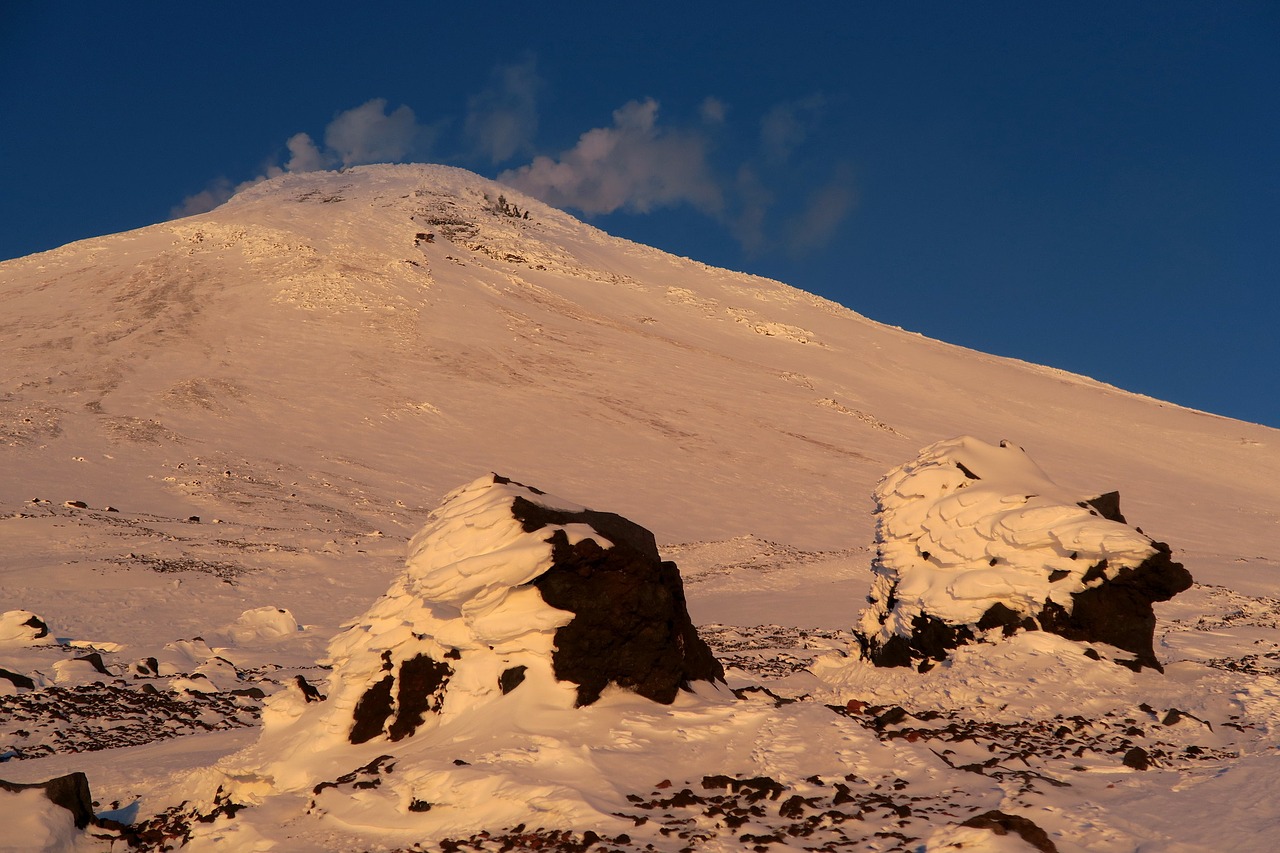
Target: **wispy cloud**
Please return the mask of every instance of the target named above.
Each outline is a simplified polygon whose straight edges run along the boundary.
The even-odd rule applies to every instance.
[[[211,210],[228,200],[235,192],[264,180],[289,172],[304,172],[373,163],[401,161],[410,156],[425,156],[439,131],[436,126],[419,124],[411,108],[402,105],[388,114],[386,99],[377,98],[338,114],[324,130],[324,148],[317,145],[309,134],[300,131],[284,143],[289,155],[283,166],[269,162],[258,176],[234,185],[225,178],[218,178],[202,191],[187,197],[170,211],[172,216],[187,216]]]
[[[518,154],[527,155],[531,153],[538,126],[537,97],[543,83],[536,72],[536,59],[530,57],[518,64],[493,69],[490,86],[469,98],[464,124],[464,133],[470,146],[493,165],[508,161]]]
[[[387,101],[382,98],[377,98],[339,114],[325,129],[325,143],[328,150],[345,166],[400,161],[416,150],[428,147],[433,131],[429,128],[419,125],[412,110],[404,104],[391,113],[386,113]]]
[[[199,192],[185,197],[181,203],[171,208],[170,213],[171,218],[184,217],[206,212],[219,206],[228,200],[239,188],[223,176],[211,182],[205,189]]]
[[[699,109],[700,116],[705,124],[712,125],[721,125],[726,121],[728,109],[724,102],[713,96],[708,96],[701,103]]]
[[[686,204],[717,222],[750,254],[782,251],[799,256],[827,246],[854,208],[856,197],[851,169],[843,167],[825,173],[813,156],[830,103],[822,94],[815,94],[773,105],[762,113],[745,114],[712,95],[698,103],[696,116],[679,123],[663,118],[657,99],[631,100],[613,112],[612,123],[583,132],[574,146],[553,156],[533,156],[527,165],[502,171],[497,179],[555,206],[595,215],[624,211],[642,214]],[[462,121],[422,123],[405,104],[389,111],[387,99],[376,98],[335,115],[318,138],[300,131],[284,142],[284,156],[267,163],[253,179],[236,184],[221,177],[174,208],[171,215],[182,216],[211,210],[246,186],[283,174],[427,157],[451,123],[454,128],[452,162],[483,161],[495,166],[532,154],[539,125],[538,101],[545,84],[539,77],[534,56],[494,68],[484,89],[467,98]],[[736,137],[742,157],[726,163],[728,142]]]
[[[760,127],[761,148],[765,157],[776,162],[787,162],[796,150],[818,129],[826,103],[825,97],[819,93],[802,99],[780,103],[772,107],[761,120]]]
[[[588,214],[605,214],[621,209],[641,213],[686,202],[706,213],[717,214],[723,207],[723,194],[708,165],[708,138],[696,131],[659,127],[657,100],[647,99],[629,102],[614,112],[612,126],[593,129],[581,135],[576,146],[555,157],[538,156],[527,166],[501,173],[497,179],[555,206],[574,208]]]
[[[792,218],[787,227],[787,250],[795,255],[803,255],[827,245],[840,225],[853,209],[856,199],[851,170],[841,165],[825,185],[811,192],[807,201],[800,213]]]
[[[738,204],[734,214],[728,221],[729,228],[736,240],[750,253],[754,254],[766,249],[766,216],[775,199],[775,195],[764,185],[751,165],[745,163],[739,168],[735,184],[735,194]]]

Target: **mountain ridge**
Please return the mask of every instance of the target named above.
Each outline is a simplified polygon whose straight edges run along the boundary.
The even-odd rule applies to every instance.
[[[932,439],[960,432],[987,433],[1057,401],[1059,388],[1069,388],[1078,409],[1094,394],[1119,395],[1131,411],[1091,444],[1128,443],[1118,455],[1132,452],[1132,417],[1152,423],[1152,407],[1194,418],[1195,413],[1067,373],[953,347],[871,321],[833,303],[766,279],[721,271],[608,236],[510,189],[450,167],[390,166],[286,176],[251,187],[212,213],[73,245],[0,266],[6,279],[41,260],[81,266],[61,276],[103,287],[103,259],[117,246],[140,262],[116,274],[114,308],[100,311],[109,331],[81,327],[82,341],[66,334],[25,344],[56,352],[86,343],[96,351],[56,365],[70,375],[131,335],[163,348],[167,368],[144,364],[129,350],[69,391],[82,396],[104,392],[96,404],[115,417],[184,425],[183,410],[234,410],[238,384],[267,362],[277,365],[275,389],[326,392],[320,380],[338,366],[300,358],[325,339],[331,347],[348,343],[347,393],[374,396],[378,418],[402,420],[414,414],[398,394],[370,394],[371,386],[406,386],[400,374],[391,382],[381,361],[413,357],[471,384],[589,390],[600,372],[583,345],[619,364],[632,341],[669,364],[682,352],[704,352],[690,360],[714,387],[723,375],[773,373],[769,382],[752,381],[749,392],[782,397],[827,423],[810,436],[813,416],[772,429],[787,444],[799,442],[841,459],[875,461],[859,478],[866,482]],[[643,404],[664,395],[652,387],[609,397],[596,418],[630,420],[672,442],[708,446]],[[913,382],[923,395],[950,381],[961,392],[939,402],[952,406],[967,395],[972,404],[949,419],[923,416],[890,395]],[[195,353],[183,334],[234,296],[237,311],[221,321],[246,326],[243,332],[216,329]],[[801,351],[833,347],[864,368],[816,371]],[[123,400],[119,373],[148,378],[150,401]],[[29,320],[16,309],[4,331],[10,354],[30,333]],[[990,418],[977,394],[985,390],[990,399],[1023,411]],[[499,195],[508,195],[519,210],[536,212],[531,220],[504,215],[496,209]],[[318,208],[328,217],[330,237],[305,239]],[[46,329],[75,330],[74,313],[46,317]],[[608,264],[591,268],[552,244],[567,242],[578,256],[603,257]],[[988,374],[971,379],[954,365],[965,360],[992,367]],[[479,322],[485,332],[457,340],[450,330]],[[449,406],[424,398],[421,411],[450,417]],[[172,383],[168,372],[180,358],[188,361],[185,378]],[[897,354],[903,341],[913,344],[909,373]],[[1276,431],[1240,425],[1247,441]],[[1068,454],[1053,446],[1039,449],[1051,462]],[[437,494],[468,472],[434,483]],[[522,462],[505,458],[478,467],[505,467]],[[296,430],[305,429],[301,412],[292,412]],[[1027,375],[1060,383],[1047,389]],[[1183,420],[1175,430],[1196,434]],[[47,288],[60,280],[45,274]]]

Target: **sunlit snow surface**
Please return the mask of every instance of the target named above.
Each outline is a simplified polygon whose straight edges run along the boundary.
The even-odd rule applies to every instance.
[[[974,836],[955,825],[991,808],[1031,818],[1062,851],[1271,851],[1278,828],[1280,689],[1280,433],[1128,394],[1082,377],[966,351],[881,325],[786,285],[710,268],[608,237],[513,191],[450,168],[404,166],[287,176],[259,185],[215,212],[0,264],[0,611],[38,614],[51,629],[44,639],[18,629],[27,618],[0,620],[0,668],[32,680],[31,689],[0,676],[0,778],[26,783],[84,769],[102,814],[125,821],[217,811],[218,785],[248,807],[191,825],[193,846],[235,850],[409,849],[455,838],[496,851],[515,832],[597,832],[615,849],[842,848],[876,850],[954,849]],[[495,696],[400,743],[340,744],[346,728],[318,733],[296,677],[339,703],[349,686],[328,681],[336,651],[358,636],[389,644],[406,616],[439,618],[464,581],[428,582],[410,540],[449,492],[493,469],[647,526],[682,571],[691,614],[728,668],[728,689],[701,689],[666,707],[614,690],[593,706],[574,710],[555,685]],[[1039,632],[961,648],[930,673],[876,669],[846,654],[872,584],[875,484],[935,442],[963,434],[1025,446],[1073,503],[1100,486],[1122,492],[1126,515],[1172,548],[1199,584],[1157,609],[1156,652],[1167,674],[1132,671],[1084,656],[1081,645]],[[993,539],[929,542],[930,556],[1044,534],[1026,502]],[[467,629],[470,643],[502,632],[482,611]],[[546,633],[528,629],[504,641],[534,650]],[[65,832],[27,808],[31,834]],[[1145,772],[1122,763],[1139,746],[1151,759]],[[500,192],[530,219],[494,212]],[[440,595],[439,604],[410,603],[409,587]],[[981,849],[1020,843],[988,834]],[[465,583],[493,584],[483,565]],[[764,776],[778,788],[741,787]]]

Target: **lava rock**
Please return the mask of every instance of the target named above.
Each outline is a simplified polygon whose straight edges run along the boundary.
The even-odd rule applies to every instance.
[[[1153,649],[1154,602],[1167,600],[1192,586],[1191,574],[1172,558],[1171,547],[1126,524],[1117,491],[1080,501],[1059,487],[1020,448],[1003,441],[995,447],[968,436],[941,442],[924,449],[916,460],[891,471],[877,487],[877,549],[872,590],[855,635],[863,656],[879,666],[918,666],[922,671],[960,645],[1041,629],[1075,641],[1107,644],[1132,653],[1136,660],[1120,662],[1137,669],[1147,667],[1163,671]]]
[[[553,566],[531,582],[550,606],[575,613],[573,620],[556,630],[553,662],[556,678],[578,684],[577,706],[594,704],[606,686],[613,683],[659,703],[671,704],[680,689],[688,689],[693,681],[724,681],[723,669],[690,621],[678,568],[673,562],[661,561],[652,532],[621,516],[589,510],[574,512],[556,510],[517,496],[511,510],[527,532],[535,532],[549,525],[587,524],[610,544],[604,548],[591,537],[571,545],[563,528],[551,534]]]
[[[264,738],[279,735],[313,752],[381,741],[398,742],[510,695],[509,702],[549,700],[572,708],[591,705],[612,685],[667,705],[697,681],[724,681],[723,669],[691,623],[677,566],[661,559],[652,532],[618,515],[584,508],[498,475],[488,475],[451,493],[409,544],[405,571],[373,606],[329,643],[327,699],[299,677],[299,690],[278,691],[264,703]]]
[[[39,616],[27,610],[12,610],[0,614],[0,645],[30,645],[49,636],[50,630],[48,624]]]
[[[94,819],[92,801],[87,776],[82,772],[74,772],[42,783],[23,784],[0,780],[0,790],[12,792],[34,789],[40,789],[51,802],[70,811],[78,829],[85,829]]]
[[[1012,815],[996,810],[991,810],[982,814],[972,817],[959,825],[966,827],[988,829],[998,835],[1016,834],[1041,853],[1057,853],[1056,847],[1043,829],[1029,819],[1018,815]]]

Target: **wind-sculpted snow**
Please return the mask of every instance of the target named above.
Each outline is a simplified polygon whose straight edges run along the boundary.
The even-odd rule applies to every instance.
[[[693,681],[721,679],[724,673],[690,624],[674,563],[660,563],[651,533],[619,516],[593,511],[492,474],[450,493],[409,545],[405,571],[382,598],[330,643],[326,665],[332,670],[325,697],[301,683],[270,698],[264,712],[264,733],[250,760],[232,775],[268,778],[282,791],[313,785],[353,756],[352,747],[376,742],[386,749],[423,731],[462,721],[508,694],[561,709],[593,704],[610,685],[668,704]],[[255,612],[254,627],[264,622]]]
[[[859,623],[865,654],[882,665],[906,665],[914,661],[942,660],[946,650],[997,627],[1006,635],[1017,629],[1047,630],[1072,638],[1111,643],[1136,654],[1139,664],[1158,667],[1150,645],[1155,623],[1149,602],[1165,600],[1189,587],[1192,579],[1182,566],[1169,560],[1169,548],[1125,524],[1115,493],[1084,501],[1060,488],[1018,447],[1003,440],[997,447],[965,435],[926,447],[915,460],[892,470],[877,487],[878,519],[874,585]]]

